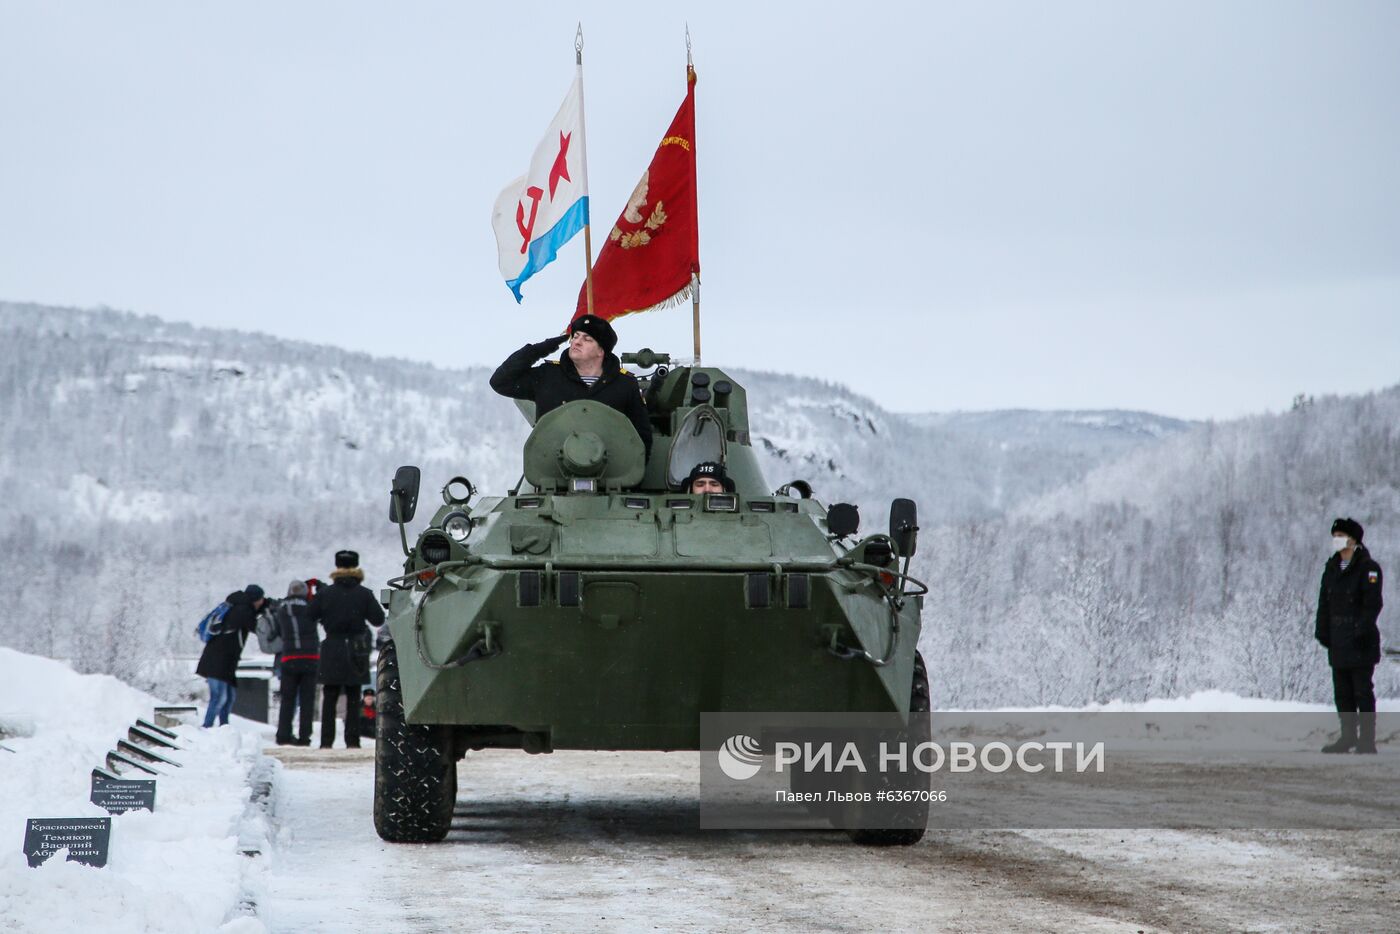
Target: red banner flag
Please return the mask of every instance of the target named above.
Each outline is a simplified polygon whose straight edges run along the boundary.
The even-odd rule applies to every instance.
[[[687,94],[650,163],[609,235],[593,268],[594,314],[606,319],[676,303],[689,296],[692,274],[699,274],[697,197],[694,122],[694,70],[687,70]],[[587,282],[581,287],[574,318],[587,313]]]

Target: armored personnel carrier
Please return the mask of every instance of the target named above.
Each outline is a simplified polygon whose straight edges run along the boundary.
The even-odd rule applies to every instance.
[[[374,820],[386,841],[440,841],[450,829],[459,763],[471,750],[699,750],[701,712],[891,712],[928,711],[929,684],[917,648],[923,587],[906,574],[916,545],[917,515],[911,500],[892,502],[889,531],[860,536],[857,508],[839,503],[824,507],[802,480],[772,490],[752,449],[745,388],[716,367],[672,366],[668,356],[645,350],[621,358],[650,374],[639,378],[655,433],[650,458],[629,419],[602,403],[570,402],[535,420],[532,403],[517,403],[533,427],[524,447],[523,477],[508,494],[481,498],[467,478],[455,477],[442,490],[443,504],[411,546],[405,528],[417,510],[421,472],[415,467],[399,468],[389,506],[407,557],[404,574],[390,581],[385,596],[392,642],[379,653]],[[693,495],[682,486],[693,466],[708,460],[725,465],[733,490]],[[853,831],[860,842],[908,844],[924,834],[918,827]]]

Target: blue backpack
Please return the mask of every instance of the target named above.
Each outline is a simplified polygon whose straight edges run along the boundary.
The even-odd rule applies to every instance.
[[[196,633],[202,642],[207,643],[212,637],[222,634],[221,627],[224,619],[230,608],[230,603],[222,602],[206,614],[196,627]]]

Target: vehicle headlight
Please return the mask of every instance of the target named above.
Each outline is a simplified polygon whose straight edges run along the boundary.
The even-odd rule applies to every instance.
[[[453,512],[444,518],[442,528],[453,541],[459,544],[465,543],[469,537],[472,529],[472,520],[465,512]]]
[[[450,543],[441,531],[429,530],[421,538],[419,544],[419,553],[422,560],[428,564],[435,565],[449,560],[451,547]]]

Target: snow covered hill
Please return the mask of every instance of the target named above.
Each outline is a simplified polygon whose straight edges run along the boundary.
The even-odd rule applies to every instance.
[[[255,581],[279,596],[293,577],[326,576],[337,548],[359,549],[368,574],[384,579],[402,562],[385,506],[390,477],[400,463],[419,462],[430,486],[461,472],[492,486],[513,480],[525,427],[512,406],[489,391],[484,372],[455,373],[257,335],[201,329],[113,312],[0,305],[0,396],[6,408],[0,438],[7,455],[0,469],[0,541],[5,591],[15,595],[1,639],[19,648],[72,659],[81,670],[111,672],[150,688],[174,675],[163,660],[173,653],[198,653],[189,635],[194,620],[230,591]]]
[[[1190,422],[1150,413],[1122,410],[1033,410],[1018,409],[978,412],[944,412],[911,414],[906,416],[909,421],[920,426],[945,429],[951,433],[984,439],[998,444],[1025,445],[1039,444],[1058,449],[1089,450],[1130,447],[1143,441],[1158,440],[1189,429]]]
[[[913,572],[931,583],[924,637],[936,703],[959,706],[1078,704],[1216,689],[1313,702],[1325,696],[1326,671],[1306,628],[1329,521],[1337,513],[1360,517],[1383,565],[1400,549],[1400,390],[1305,404],[1293,412],[1202,426],[1135,412],[1007,412],[899,415],[828,381],[762,372],[736,372],[749,390],[753,438],[771,485],[806,478],[822,500],[858,503],[867,529],[882,528],[892,496],[919,501],[924,534]],[[423,467],[425,504],[453,474],[465,474],[485,490],[503,490],[517,479],[526,426],[512,404],[489,391],[486,368],[455,371],[253,334],[203,329],[125,313],[0,304],[0,587],[9,597],[0,613],[0,641],[171,695],[189,683],[188,664],[170,658],[197,654],[193,622],[224,595],[252,581],[280,594],[292,578],[327,574],[336,549],[356,548],[372,581],[395,574],[402,559],[385,503],[390,477],[401,463]]]
[[[906,416],[912,424],[979,451],[986,476],[992,478],[988,514],[997,514],[1078,480],[1096,466],[1114,460],[1131,449],[1166,439],[1198,427],[1193,423],[1143,412],[1117,410],[1073,411],[1006,410],[982,412],[925,413]]]
[[[502,490],[517,480],[526,426],[511,403],[489,391],[486,368],[454,371],[254,334],[198,328],[119,312],[0,303],[0,442],[7,454],[0,466],[0,581],[17,597],[0,639],[19,648],[72,659],[83,670],[114,672],[151,688],[178,674],[161,660],[172,653],[195,652],[187,631],[209,605],[252,580],[279,594],[292,578],[327,573],[335,549],[359,549],[369,576],[383,579],[396,571],[402,559],[384,505],[389,480],[400,463],[417,463],[424,471],[426,500],[454,474],[465,474],[484,490]],[[749,386],[755,440],[771,484],[807,478],[825,501],[849,500],[862,506],[868,528],[881,526],[892,496],[918,498],[926,525],[993,514],[1083,473],[1100,459],[1076,454],[1075,467],[1046,469],[1044,453],[990,469],[997,440],[915,423],[829,382],[763,373],[740,373]]]
[[[1400,541],[1400,386],[1360,396],[1302,401],[1293,411],[1203,426],[1103,464],[1078,481],[1023,504],[992,521],[953,523],[928,537],[934,589],[926,608],[930,654],[960,660],[943,695],[974,706],[1009,702],[1082,704],[1116,697],[1173,696],[1213,688],[1269,698],[1324,701],[1331,690],[1325,654],[1312,638],[1318,579],[1330,551],[1330,524],[1336,516],[1354,516],[1367,528],[1365,543],[1384,567],[1394,566]],[[1378,694],[1400,694],[1400,667],[1388,663],[1376,671]],[[1380,617],[1383,646],[1400,642],[1394,599]]]

